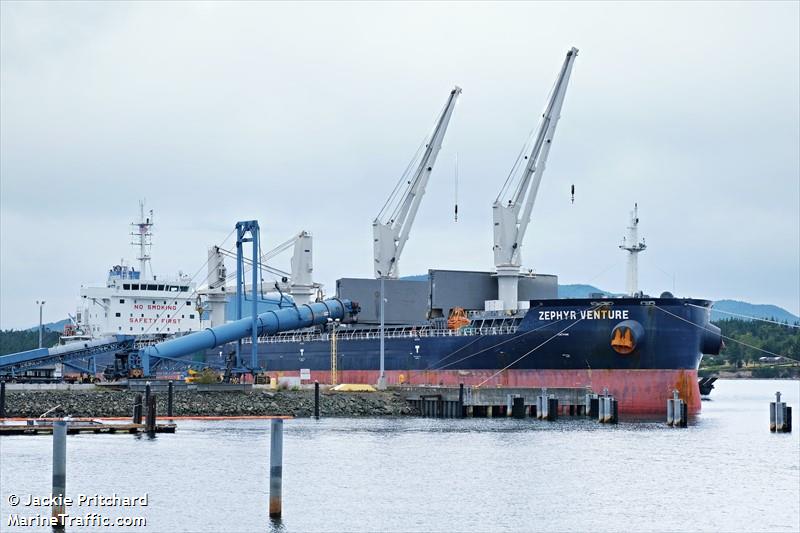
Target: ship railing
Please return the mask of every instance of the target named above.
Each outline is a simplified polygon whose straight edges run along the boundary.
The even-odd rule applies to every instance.
[[[518,328],[515,324],[505,326],[477,327],[465,327],[457,330],[447,329],[439,329],[426,327],[418,328],[385,328],[384,333],[384,338],[394,339],[399,338],[453,337],[461,336],[498,335],[517,333]],[[330,332],[320,333],[298,333],[286,332],[275,335],[259,337],[259,343],[291,343],[321,341],[331,341],[331,336]],[[336,337],[340,340],[367,340],[380,339],[380,331],[376,329],[368,330],[353,330],[337,332]],[[250,338],[241,339],[244,345],[252,342]]]

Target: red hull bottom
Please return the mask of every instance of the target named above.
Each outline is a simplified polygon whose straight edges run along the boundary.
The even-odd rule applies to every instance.
[[[606,388],[619,402],[619,412],[623,414],[666,414],[666,399],[672,398],[672,391],[677,389],[681,398],[687,402],[690,413],[698,413],[701,408],[697,371],[683,369],[671,370],[529,370],[510,369],[493,376],[497,370],[445,370],[425,372],[385,371],[388,385],[427,385],[458,386],[461,382],[467,386],[476,386],[483,383],[482,387],[590,387],[594,393],[601,393]],[[338,372],[338,382],[376,384],[379,374],[378,370],[347,370]],[[330,384],[330,371],[311,371],[311,379]],[[268,373],[275,376],[298,376],[300,372],[281,372],[274,374]]]

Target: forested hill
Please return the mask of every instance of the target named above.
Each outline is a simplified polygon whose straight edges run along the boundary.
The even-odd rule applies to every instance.
[[[35,328],[34,330],[6,330],[0,331],[0,355],[30,350],[38,347],[38,332]],[[60,332],[46,329],[43,338],[43,347],[51,347],[59,343]]]

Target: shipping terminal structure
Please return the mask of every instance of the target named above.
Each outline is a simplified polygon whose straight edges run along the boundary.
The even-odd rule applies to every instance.
[[[184,302],[202,313],[199,333],[173,332],[180,347],[192,346],[191,361],[219,367],[235,358],[235,367],[250,372],[330,383],[364,383],[382,386],[557,387],[586,388],[599,393],[605,389],[618,400],[621,414],[661,414],[665,400],[676,388],[692,413],[701,410],[697,371],[703,354],[719,354],[722,344],[719,328],[710,323],[710,300],[678,298],[666,292],[654,298],[638,290],[637,257],[647,247],[638,235],[638,205],[631,211],[628,232],[620,247],[629,256],[625,297],[558,298],[558,277],[522,269],[522,250],[578,50],[573,47],[566,55],[538,125],[522,149],[492,206],[494,271],[429,270],[426,276],[400,277],[400,260],[462,89],[452,88],[427,140],[400,179],[373,224],[374,278],[342,278],[336,281],[336,298],[324,302],[348,320],[305,315],[305,308],[322,303],[321,286],[312,282],[311,235],[305,232],[281,246],[294,249],[291,272],[277,272],[280,279],[270,297],[274,309],[261,314],[252,301],[251,316],[290,316],[303,314],[302,327],[252,328],[252,335],[238,330],[235,342],[212,342],[207,338],[224,325],[231,298],[226,286],[225,250],[213,246],[209,252],[207,287],[173,297]],[[248,292],[247,284],[237,276],[235,324],[243,324],[243,295]],[[168,364],[142,370],[145,375],[174,369],[182,355],[169,351]],[[253,254],[251,291],[263,272],[276,274]],[[159,357],[159,344],[139,348],[140,352]],[[237,258],[237,271],[247,267],[240,253]]]

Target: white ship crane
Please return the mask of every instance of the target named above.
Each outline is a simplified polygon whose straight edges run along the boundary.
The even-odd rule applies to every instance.
[[[424,194],[458,97],[463,90],[457,85],[451,92],[430,136],[413,159],[400,179],[373,223],[374,249],[374,269],[376,278],[397,278],[399,274],[399,261]],[[413,172],[409,173],[421,151],[422,154]]]
[[[567,54],[537,129],[523,148],[509,175],[493,205],[494,239],[494,257],[498,281],[498,299],[502,301],[504,310],[516,310],[518,306],[518,285],[521,262],[521,248],[531,217],[532,212],[560,114],[572,69],[578,50],[573,47]]]
[[[636,296],[638,292],[638,254],[647,248],[643,237],[640,242],[638,236],[638,225],[639,221],[638,214],[638,204],[635,204],[633,210],[630,214],[630,224],[628,227],[628,236],[623,238],[623,241],[619,248],[628,252],[626,289],[626,293],[631,296]]]

